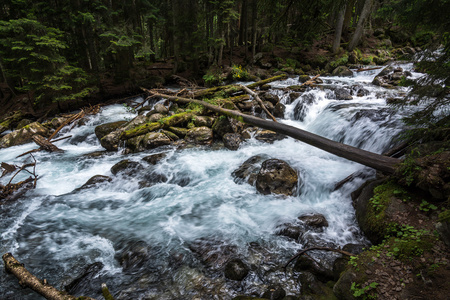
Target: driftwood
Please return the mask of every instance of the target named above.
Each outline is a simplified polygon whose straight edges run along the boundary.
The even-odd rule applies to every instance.
[[[349,252],[339,249],[335,249],[326,247],[310,247],[312,248],[308,248],[301,251],[295,255],[285,264],[284,269],[286,269],[289,264],[295,259],[299,257],[307,252],[312,250],[316,250],[329,251],[339,253],[348,256],[353,256],[355,255]]]
[[[300,85],[300,87],[305,86],[313,86],[315,84],[315,80],[319,77],[320,77],[320,74],[317,75],[310,79]]]
[[[160,94],[150,91],[149,92],[176,102],[187,103],[194,103],[199,104],[212,111],[258,127],[274,131],[278,133],[286,135],[333,154],[367,166],[386,173],[392,173],[396,170],[396,166],[402,160],[388,157],[334,141],[289,125],[274,122],[248,115],[232,110],[226,109],[198,100]]]
[[[274,122],[277,122],[274,116],[269,112],[265,106],[262,101],[257,94],[247,87],[243,85],[239,85],[242,89],[254,97],[254,98],[258,103],[263,110],[264,110],[267,115],[271,117]]]
[[[44,298],[54,300],[76,300],[81,298],[66,294],[65,292],[58,290],[52,286],[47,283],[45,279],[43,281],[39,279],[27,270],[22,263],[15,259],[11,253],[7,253],[2,256],[5,267],[6,272],[14,275],[18,279],[21,286],[25,288],[27,287],[31,289],[44,297]],[[88,297],[82,297],[85,300],[95,300],[95,299]]]
[[[43,150],[50,152],[62,152],[64,151],[58,148],[58,147],[54,145],[46,139],[40,135],[37,134],[32,137],[32,138],[35,143],[40,146],[40,149]]]

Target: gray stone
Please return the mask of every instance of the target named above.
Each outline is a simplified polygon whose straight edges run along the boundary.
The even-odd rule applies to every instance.
[[[205,126],[201,126],[203,127],[197,127],[190,129],[187,133],[185,137],[185,139],[187,142],[196,144],[201,145],[209,145],[212,143],[213,139],[213,130]]]
[[[277,159],[270,159],[263,162],[258,174],[256,178],[256,187],[258,191],[263,194],[272,194],[270,193],[287,195],[288,196],[293,195],[296,190],[298,182],[298,177],[297,172],[284,161]]]

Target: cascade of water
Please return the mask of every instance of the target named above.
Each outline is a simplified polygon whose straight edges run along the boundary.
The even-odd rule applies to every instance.
[[[355,222],[350,194],[363,180],[358,179],[333,192],[333,185],[358,169],[370,174],[364,167],[289,138],[267,145],[254,139],[248,140],[235,152],[224,149],[213,151],[205,148],[178,150],[170,148],[156,149],[150,152],[131,154],[125,158],[142,163],[151,176],[163,176],[167,179],[147,187],[141,185],[146,176],[138,172],[135,176],[112,176],[110,168],[125,157],[119,153],[107,153],[100,157],[90,157],[85,154],[103,149],[94,135],[94,127],[103,123],[132,118],[136,115],[118,104],[104,108],[99,115],[91,117],[85,125],[70,130],[73,138],[55,143],[66,152],[59,154],[40,152],[35,154],[39,179],[37,188],[15,203],[2,206],[0,223],[2,228],[0,253],[12,252],[37,275],[59,285],[63,284],[89,264],[100,261],[105,266],[98,276],[98,281],[112,281],[116,291],[124,291],[117,299],[126,299],[133,295],[165,295],[166,299],[192,298],[197,293],[215,290],[220,300],[236,293],[236,286],[217,276],[219,267],[210,267],[205,270],[204,261],[210,259],[218,266],[222,266],[221,261],[237,255],[250,263],[258,264],[260,269],[248,276],[242,284],[240,292],[259,291],[269,282],[283,281],[273,266],[283,264],[298,250],[312,242],[338,247],[350,243],[366,243]],[[286,117],[282,122],[358,147],[379,153],[387,149],[402,126],[400,120],[402,113],[387,107],[385,99],[402,90],[388,90],[368,84],[379,71],[359,74],[352,78],[324,77],[325,88],[308,91],[290,103],[288,93],[278,88],[296,84],[297,78],[272,84],[272,92],[278,95],[286,105]],[[258,194],[253,186],[246,184],[236,184],[231,174],[241,163],[250,157],[261,153],[284,160],[300,172],[303,183],[301,194],[290,197]],[[310,232],[299,242],[274,234],[281,224],[292,222],[306,213],[321,213],[327,218],[329,226],[321,232]],[[21,299],[34,299],[33,295],[16,287],[16,283],[1,270],[0,298],[19,295]],[[0,150],[0,161],[22,165],[24,158],[16,159],[17,155],[34,148],[32,143]],[[92,189],[76,190],[94,175],[105,175],[113,177],[112,183],[105,182]],[[155,166],[146,163],[141,159],[149,154],[165,152],[167,156]],[[127,250],[138,254],[138,269],[127,269]],[[354,94],[352,100],[337,100],[335,94],[336,88],[344,88]],[[199,243],[219,250],[217,257],[199,258],[205,255]],[[286,280],[287,290],[294,292],[299,286]],[[356,90],[365,89],[357,96]]]

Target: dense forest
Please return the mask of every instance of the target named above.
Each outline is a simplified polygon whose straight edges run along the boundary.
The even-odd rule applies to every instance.
[[[392,46],[436,47],[442,44],[448,45],[449,20],[444,12],[449,11],[449,2],[444,0],[424,1],[393,0],[389,1],[361,0],[331,1],[259,1],[253,0],[207,1],[140,1],[28,1],[2,1],[0,13],[0,42],[1,96],[7,107],[17,94],[26,94],[30,104],[82,99],[107,90],[107,85],[128,82],[134,87],[154,84],[149,69],[162,67],[155,62],[171,62],[161,68],[169,68],[172,75],[188,71],[191,77],[202,78],[210,68],[209,79],[217,73],[213,67],[253,64],[256,53],[273,53],[274,49],[281,48],[291,53],[286,65],[310,71],[311,67],[323,73],[326,61],[346,57],[346,52],[369,47],[380,49],[395,50]],[[368,42],[375,34],[380,42],[375,44]],[[447,73],[448,63],[444,63],[440,74]],[[372,63],[372,56],[361,62]],[[447,59],[448,46],[443,59]],[[301,55],[310,52],[310,56]]]
[[[100,284],[107,281],[117,299],[130,299],[148,295],[149,299],[210,299],[212,293],[222,299],[445,299],[449,293],[450,222],[450,0],[184,0],[53,0],[47,1],[3,0],[0,6],[0,126],[1,171],[0,204],[8,231],[1,236],[5,251],[17,252],[3,254],[5,270],[45,297],[58,300],[62,293],[28,273],[20,259],[31,260],[36,272],[60,284],[70,294],[100,295]],[[317,105],[318,94],[323,95],[326,122],[305,125],[309,107]],[[12,275],[2,277],[1,297],[18,293]],[[81,240],[59,252],[62,245],[51,246],[58,234]],[[342,255],[324,267],[317,250]],[[295,221],[286,221],[291,211],[282,207],[308,211],[312,205],[314,214],[292,215]],[[102,271],[105,256],[119,272]],[[303,144],[319,148],[339,157],[319,155]],[[248,159],[233,171],[229,169],[239,155]],[[91,235],[97,239],[87,247],[82,240]],[[240,202],[222,215],[211,214]],[[252,211],[257,206],[274,214],[264,219],[265,211]],[[113,299],[105,285],[103,292],[104,299]],[[287,255],[299,249],[300,241],[303,248],[288,261]],[[55,235],[43,242],[35,235]],[[180,230],[172,216],[180,213]],[[33,197],[34,205],[19,206]],[[350,237],[359,244],[341,242]],[[158,191],[150,190],[159,184],[165,187]],[[319,260],[303,254],[311,251]],[[203,237],[202,226],[211,231]],[[31,141],[40,147],[31,150]],[[276,171],[283,179],[274,179]],[[157,232],[162,240],[153,239]]]

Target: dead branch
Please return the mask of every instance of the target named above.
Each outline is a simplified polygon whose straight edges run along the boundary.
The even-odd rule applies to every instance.
[[[4,170],[1,176],[0,177],[0,178],[10,173],[14,172],[17,168],[16,166],[8,164],[4,162],[3,163],[2,161],[1,166]]]
[[[29,154],[36,152],[42,151],[41,150],[41,148],[37,148],[39,149],[34,149],[21,154],[22,155],[20,155],[15,158],[18,158],[26,155]]]
[[[16,176],[16,175],[20,173],[21,171],[26,170],[27,167],[35,166],[35,163],[30,163],[32,164],[26,164],[21,167],[12,177],[8,183],[7,185],[10,185],[12,181]]]
[[[50,152],[62,152],[64,151],[58,148],[58,147],[54,145],[46,139],[40,135],[36,134],[37,135],[32,136],[33,141],[38,145],[39,145],[41,150],[44,150]]]
[[[241,88],[254,97],[254,98],[258,103],[262,109],[266,112],[267,115],[271,117],[274,122],[277,122],[275,118],[267,109],[258,95],[247,87],[243,85],[239,85]]]
[[[336,249],[325,247],[310,247],[312,248],[308,248],[301,251],[295,255],[285,264],[284,268],[286,271],[287,266],[295,259],[306,253],[307,251],[316,250],[329,251],[339,253],[348,256],[354,256],[354,254],[344,251],[340,249]]]
[[[316,83],[314,81],[321,75],[319,74],[310,79],[300,85],[300,87],[305,86],[312,86]]]
[[[147,92],[176,102],[187,103],[194,103],[199,104],[212,111],[258,127],[268,129],[291,137],[333,154],[390,174],[396,170],[396,166],[401,160],[384,156],[348,145],[340,143],[286,124],[278,123],[266,120],[232,110],[219,107],[200,100],[171,96],[149,91]]]
[[[80,297],[76,297],[68,294],[63,291],[58,290],[52,286],[47,283],[45,279],[42,281],[27,270],[24,265],[14,258],[14,257],[11,253],[7,253],[2,256],[5,267],[6,272],[14,275],[19,281],[19,283],[22,287],[31,289],[42,296],[47,299],[56,300],[74,300],[82,298]],[[96,300],[89,297],[82,297],[83,299],[90,300]]]
[[[63,137],[55,140],[49,141],[52,143],[63,140],[67,139],[72,137],[72,135],[68,135],[70,136]]]

